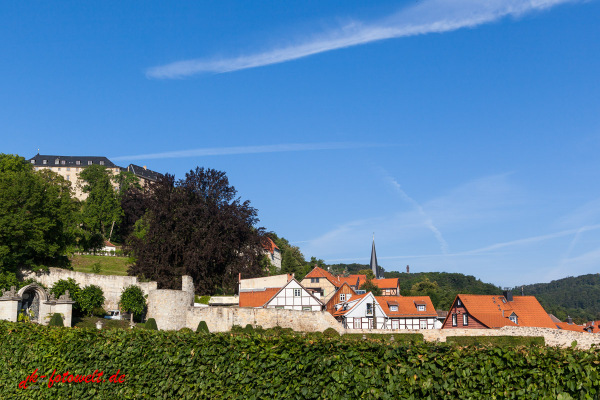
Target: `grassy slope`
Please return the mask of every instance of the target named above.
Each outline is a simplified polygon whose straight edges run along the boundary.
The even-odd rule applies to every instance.
[[[88,255],[74,255],[71,259],[72,266],[75,271],[90,273],[94,273],[91,267],[95,264],[100,264],[100,270],[99,274],[106,275],[119,275],[126,276],[130,263],[129,259],[125,257],[97,256]]]

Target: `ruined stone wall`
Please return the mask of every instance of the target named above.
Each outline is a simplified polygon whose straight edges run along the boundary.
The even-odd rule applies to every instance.
[[[59,280],[66,280],[70,278],[74,279],[82,288],[92,284],[101,287],[104,293],[105,298],[104,309],[118,309],[118,302],[124,288],[130,285],[138,285],[146,295],[151,291],[157,289],[157,282],[139,282],[137,277],[110,275],[101,275],[74,271],[56,268],[49,268],[49,272],[43,272],[21,271],[24,280],[31,278],[41,283],[49,289]]]
[[[191,308],[189,305],[189,293],[179,290],[172,290],[162,289],[160,290],[154,290],[149,293],[147,300],[148,308],[146,318],[155,318],[159,330],[178,330],[185,327],[187,309]]]

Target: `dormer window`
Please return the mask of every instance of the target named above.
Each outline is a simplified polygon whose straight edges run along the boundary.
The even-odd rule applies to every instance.
[[[60,160],[58,159],[55,160],[55,165],[58,165],[60,162]]]
[[[397,312],[398,310],[398,306],[396,305],[391,305],[390,307],[390,311],[393,312]]]
[[[35,164],[35,160],[33,158],[31,161],[31,164]]]
[[[104,165],[104,161],[99,161],[100,166],[101,165]]]
[[[92,165],[93,162],[90,160],[90,162],[89,160],[87,164],[89,165]]]
[[[420,311],[425,311],[425,305],[417,305],[417,310]]]
[[[76,165],[80,165],[81,163],[81,161],[80,160],[76,160]]]
[[[509,320],[518,325],[518,318],[516,314],[514,313],[513,313],[509,316]]]
[[[61,164],[64,165],[66,164],[66,160],[61,160]]]
[[[47,165],[47,160],[44,159],[43,161],[43,165]]]

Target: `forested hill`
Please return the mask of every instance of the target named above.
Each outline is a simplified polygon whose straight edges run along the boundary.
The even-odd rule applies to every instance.
[[[600,274],[596,273],[574,277],[569,277],[553,281],[549,283],[541,283],[523,286],[524,294],[536,296],[536,297],[548,312],[553,314],[560,319],[564,321],[568,315],[580,322],[600,319]]]

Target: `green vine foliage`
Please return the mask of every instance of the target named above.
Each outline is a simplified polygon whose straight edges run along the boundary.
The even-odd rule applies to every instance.
[[[89,399],[333,399],[575,399],[598,398],[600,385],[600,354],[597,349],[587,350],[538,346],[519,347],[471,346],[462,347],[440,343],[419,343],[342,340],[338,338],[308,337],[292,333],[269,337],[255,333],[193,335],[184,332],[117,329],[107,330],[56,328],[0,321],[0,362],[4,373],[0,391],[0,399],[49,399],[66,398]],[[57,373],[92,374],[95,370],[104,371],[106,381],[101,383],[56,383],[49,389],[47,378],[21,390],[17,385],[37,368],[39,375],[50,375],[54,369]],[[123,383],[111,383],[107,378],[118,371],[126,376]]]
[[[50,291],[57,299],[67,291],[68,289],[70,298],[76,302],[73,305],[74,310],[81,311],[81,308],[78,299],[81,289],[78,283],[72,278],[68,278],[66,281],[62,279],[57,281],[52,287]]]

